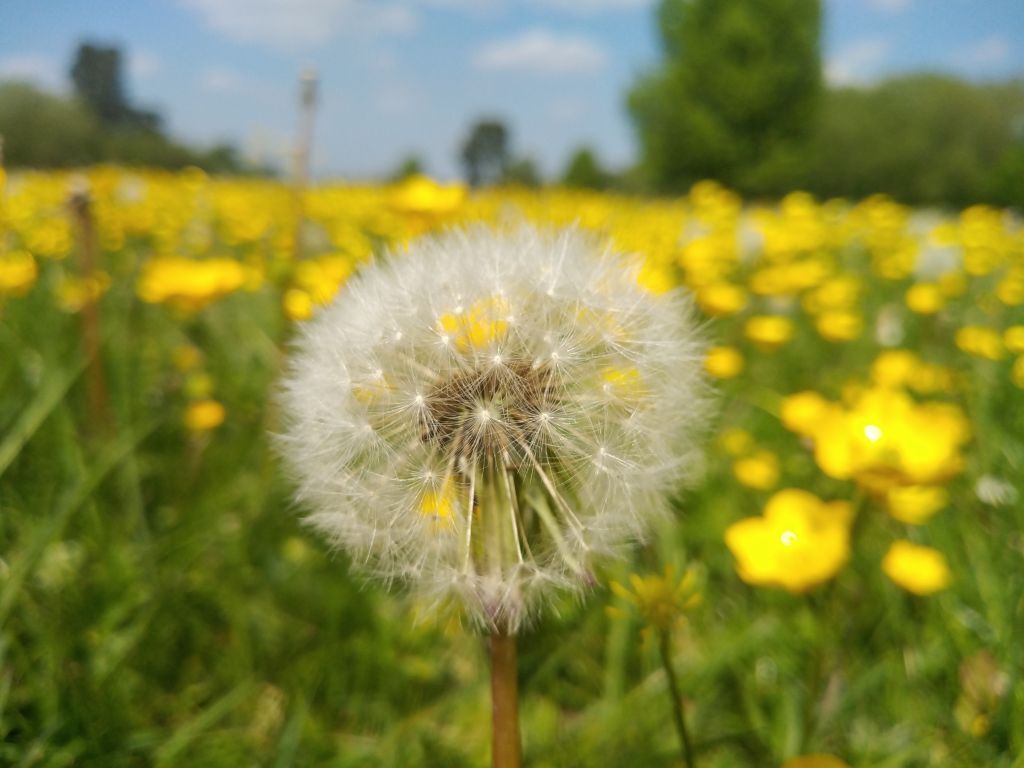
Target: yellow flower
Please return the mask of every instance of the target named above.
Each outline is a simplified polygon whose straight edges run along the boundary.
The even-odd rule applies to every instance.
[[[871,376],[874,381],[881,386],[890,387],[901,387],[905,386],[916,368],[921,365],[921,361],[916,354],[908,350],[888,350],[880,353],[873,363],[871,369]]]
[[[353,266],[351,259],[341,254],[328,254],[318,258],[300,262],[296,267],[294,276],[295,288],[304,292],[312,304],[324,305],[332,300],[351,273]],[[301,307],[297,299],[292,298],[292,310]],[[285,307],[287,312],[289,308],[286,294]],[[306,319],[301,317],[292,317],[292,319]]]
[[[787,396],[783,399],[781,409],[781,418],[784,425],[792,431],[800,435],[809,436],[814,433],[821,418],[832,405],[818,393],[813,391],[804,391]]]
[[[696,293],[696,301],[704,312],[713,316],[726,316],[741,311],[746,304],[746,295],[742,288],[734,284],[721,282],[710,284],[699,289]]]
[[[636,280],[638,285],[652,294],[662,294],[676,286],[671,273],[667,268],[657,265],[650,260],[644,260],[637,274]]]
[[[14,251],[5,255],[0,255],[0,297],[7,295],[21,296],[25,294],[37,279],[38,271],[35,261],[31,254],[26,251]]]
[[[998,332],[991,328],[979,326],[966,326],[957,331],[955,338],[957,347],[968,354],[995,361],[1001,360],[1005,356],[1002,337]]]
[[[940,287],[933,283],[917,283],[907,290],[905,298],[907,306],[915,313],[928,315],[937,313],[943,306],[945,297]]]
[[[733,465],[733,474],[741,484],[754,489],[763,490],[771,489],[777,485],[780,473],[779,461],[776,455],[770,451],[760,450],[754,454],[737,460]]]
[[[292,288],[285,291],[282,302],[283,307],[285,314],[290,320],[297,321],[307,320],[312,316],[313,310],[313,301],[310,295],[306,291],[296,288]]]
[[[205,399],[191,403],[186,410],[184,418],[185,425],[188,430],[199,433],[209,431],[221,425],[225,418],[225,409],[221,403],[212,399]]]
[[[1019,388],[1024,389],[1024,354],[1015,360],[1011,370],[1011,380]]]
[[[937,284],[942,294],[945,298],[954,298],[962,295],[967,292],[968,284],[967,279],[963,272],[957,271],[950,271],[942,274],[938,279]]]
[[[736,348],[729,346],[717,346],[710,348],[707,352],[704,365],[707,372],[716,378],[723,379],[733,378],[741,372],[744,366],[744,361],[742,355]]]
[[[452,312],[442,314],[438,320],[438,331],[445,339],[453,339],[459,350],[464,351],[471,349],[484,349],[505,337],[508,325],[507,319],[508,307],[507,302],[500,296],[496,295],[488,299],[482,299],[474,303],[467,311],[460,307]]]
[[[794,327],[792,322],[789,318],[775,315],[760,315],[749,318],[745,326],[745,335],[760,348],[767,351],[775,350],[787,343],[792,337],[794,333]]]
[[[882,568],[886,575],[901,587],[917,595],[925,596],[946,588],[952,581],[951,573],[945,559],[941,553],[929,547],[916,545],[908,541],[900,540],[893,543],[882,561]]]
[[[768,502],[761,517],[750,517],[733,524],[726,530],[725,541],[737,561],[737,569],[741,578],[748,583],[759,586],[779,587],[794,593],[804,592],[832,578],[846,562],[850,556],[849,536],[852,508],[847,502],[824,502],[808,492],[797,489],[785,489],[776,493]]]
[[[425,493],[420,503],[419,513],[432,519],[436,526],[443,526],[451,524],[453,512],[458,506],[458,490],[454,481],[447,479],[436,488]]]
[[[57,284],[57,303],[62,310],[69,313],[75,313],[80,311],[88,304],[95,302],[106,293],[111,283],[111,279],[109,275],[103,272],[97,272],[89,277],[84,278],[74,277],[65,277]]]
[[[178,346],[173,350],[172,357],[174,365],[179,371],[186,372],[190,371],[198,367],[202,360],[202,354],[198,348],[190,344],[183,344]]]
[[[887,508],[892,517],[902,522],[912,525],[921,525],[948,504],[949,498],[947,492],[941,487],[912,485],[908,486],[890,488],[886,495]]]
[[[848,408],[829,408],[819,420],[812,436],[816,462],[827,475],[840,479],[855,479],[871,490],[883,492],[895,485],[915,485],[936,483],[958,473],[963,467],[959,449],[969,438],[969,425],[961,411],[954,406],[942,403],[917,404],[901,391],[885,388],[873,388],[860,393]]]
[[[1024,325],[1017,325],[1009,327],[1004,333],[1003,339],[1006,349],[1010,352],[1017,355],[1024,354]]]
[[[639,615],[648,628],[663,631],[670,630],[682,618],[683,614],[699,606],[703,601],[698,585],[697,569],[693,566],[688,567],[681,578],[677,577],[674,567],[670,563],[661,575],[654,574],[642,577],[632,573],[629,578],[631,589],[613,581],[610,586],[614,594],[628,603]],[[621,615],[621,611],[613,608],[608,611],[613,616]]]
[[[198,311],[214,301],[247,285],[250,274],[240,262],[226,258],[198,260],[176,257],[161,257],[146,263],[139,281],[137,291],[143,301],[149,303],[168,303],[178,308],[191,311]]]
[[[811,755],[799,756],[786,761],[781,768],[849,768],[848,764],[838,758],[831,755],[823,754],[813,754]]]
[[[847,310],[825,311],[818,316],[815,324],[818,332],[827,341],[840,343],[851,341],[861,336],[863,329],[863,320],[859,313]]]
[[[398,211],[409,214],[437,216],[447,215],[455,212],[465,201],[467,193],[466,188],[460,184],[442,185],[423,175],[414,175],[401,182],[392,192],[389,199],[390,205]]]
[[[738,428],[727,428],[719,437],[719,442],[725,451],[732,456],[740,456],[748,452],[753,448],[754,442],[753,438],[748,431]]]

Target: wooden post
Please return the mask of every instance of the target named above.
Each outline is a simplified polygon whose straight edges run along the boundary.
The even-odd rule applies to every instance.
[[[83,338],[88,361],[87,376],[87,393],[90,418],[94,433],[106,431],[110,424],[109,402],[101,354],[101,320],[97,299],[90,295],[91,285],[96,276],[98,259],[95,226],[92,214],[90,192],[88,182],[84,177],[77,176],[72,179],[68,201],[78,234],[79,273],[86,290],[85,302],[80,312]]]

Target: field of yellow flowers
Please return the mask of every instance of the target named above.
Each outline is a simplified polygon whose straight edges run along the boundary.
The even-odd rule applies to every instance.
[[[364,265],[429,232],[472,222],[571,225],[594,231],[638,260],[640,284],[654,293],[685,286],[705,319],[706,371],[718,390],[718,408],[697,482],[678,493],[676,517],[628,562],[609,565],[587,601],[566,600],[520,642],[525,763],[532,766],[673,766],[681,762],[660,652],[675,670],[699,766],[1024,767],[1024,223],[1008,212],[978,206],[959,212],[914,211],[883,198],[820,202],[798,192],[772,204],[748,202],[707,181],[679,199],[649,199],[562,190],[468,190],[418,177],[390,186],[323,185],[299,193],[280,182],[97,168],[81,174],[0,172],[0,764],[16,766],[482,766],[488,757],[486,655],[481,637],[454,620],[435,621],[413,602],[364,582],[302,527],[272,444],[280,419],[273,395],[290,339]]]

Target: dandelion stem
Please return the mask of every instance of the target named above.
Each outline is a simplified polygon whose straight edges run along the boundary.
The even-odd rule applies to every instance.
[[[675,725],[681,744],[684,762],[687,768],[695,768],[696,764],[692,742],[685,721],[682,700],[675,671],[671,661],[670,642],[670,633],[668,629],[663,629],[658,632],[659,648],[661,659],[667,678]]]
[[[504,627],[498,625],[489,636],[489,646],[491,666],[492,720],[492,768],[521,768],[521,748],[518,713],[517,662],[516,637]]]

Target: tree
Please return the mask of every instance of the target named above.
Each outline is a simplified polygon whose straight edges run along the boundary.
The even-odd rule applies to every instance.
[[[502,180],[503,182],[533,188],[542,186],[542,178],[534,160],[526,155],[509,161],[506,165]]]
[[[760,193],[784,189],[802,180],[804,149],[813,131],[822,83],[819,44],[821,8],[818,0],[660,0],[659,23],[665,57],[660,69],[642,78],[629,95],[629,107],[640,142],[643,168],[652,184],[663,190],[681,190],[700,178],[713,178],[747,192]]]
[[[396,169],[389,177],[390,180],[396,182],[402,181],[414,176],[421,175],[424,173],[424,164],[420,157],[414,154],[407,156],[401,161]]]
[[[96,119],[83,105],[39,90],[28,83],[0,83],[0,134],[3,138],[4,162],[11,166],[49,167],[63,165],[78,165],[94,162],[97,158],[99,140]]]
[[[121,68],[121,53],[118,48],[100,46],[89,43],[82,43],[77,49],[71,71],[71,77],[75,93],[78,97],[97,117],[103,124],[110,125],[122,124],[129,110],[123,88]]]
[[[135,129],[159,134],[161,127],[161,117],[153,111],[134,109],[126,97],[122,74],[122,55],[119,48],[112,46],[103,46],[90,43],[81,43],[77,49],[71,71],[71,77],[76,97],[97,116],[102,126]]]
[[[465,169],[467,182],[473,187],[497,183],[504,179],[509,159],[509,134],[503,123],[495,119],[484,119],[477,122],[472,128],[462,148],[461,159]]]
[[[983,201],[1020,204],[1021,200],[1013,190],[1014,155],[1024,140],[1024,81],[982,84],[970,83],[946,75],[920,74],[889,79],[869,88],[843,88],[827,93],[811,157],[813,168],[807,187],[820,195],[860,197],[880,191],[908,203],[961,206]]]
[[[611,175],[602,167],[593,150],[587,147],[580,147],[571,157],[562,178],[562,185],[569,187],[603,189],[610,185]]]

